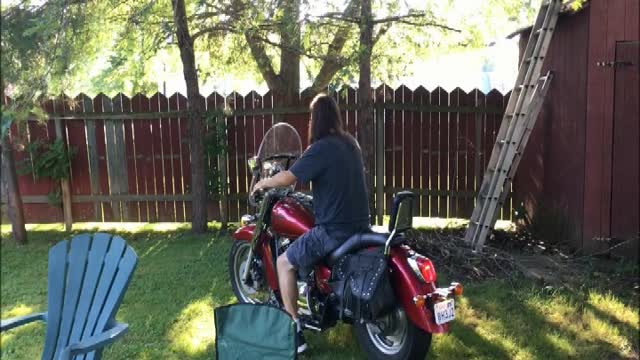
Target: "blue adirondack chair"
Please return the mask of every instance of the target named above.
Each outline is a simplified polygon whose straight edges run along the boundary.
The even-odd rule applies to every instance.
[[[75,235],[71,241],[63,240],[50,249],[48,269],[48,311],[2,321],[0,327],[1,332],[38,320],[47,321],[45,345],[42,356],[42,360],[100,359],[104,347],[116,340],[127,332],[129,325],[116,323],[115,316],[137,264],[137,254],[121,237],[103,233]]]

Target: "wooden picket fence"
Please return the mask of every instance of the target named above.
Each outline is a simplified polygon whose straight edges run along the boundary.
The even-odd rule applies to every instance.
[[[46,101],[42,106],[51,119],[44,123],[29,121],[23,132],[13,131],[15,139],[52,141],[56,138],[55,123],[62,127],[62,135],[67,145],[78,150],[71,163],[71,200],[73,221],[131,221],[135,222],[190,221],[190,162],[185,97],[179,93],[168,97],[157,93],[150,97],[138,94],[130,98],[122,94],[110,98],[101,93],[93,99],[83,94],[72,99],[58,98]],[[394,90],[386,85],[374,89],[375,124],[376,188],[374,194],[380,214],[389,212],[392,193],[408,188],[420,196],[416,215],[428,217],[469,218],[474,205],[476,192],[480,184],[500,123],[508,97],[494,90],[485,95],[477,89],[468,93],[458,89],[448,92],[440,88],[430,91],[420,87],[413,91],[402,85]],[[247,202],[250,180],[245,161],[255,155],[264,134],[275,122],[286,121],[299,131],[305,147],[309,113],[307,107],[275,108],[272,93],[261,95],[253,91],[245,96],[235,93],[225,97],[214,93],[202,99],[208,111],[225,110],[224,122],[226,126],[227,155],[215,160],[226,170],[226,186],[224,196],[211,199],[208,207],[210,219],[220,220],[223,213],[231,221],[237,221],[241,215],[252,211]],[[60,186],[47,179],[34,180],[29,174],[19,177],[27,222],[55,222],[63,220],[62,210],[49,204],[46,194]],[[356,91],[350,87],[332,93],[340,105],[345,126],[352,134],[357,135]],[[511,218],[511,201],[506,201],[501,218]],[[16,159],[22,162],[28,155],[16,150]]]

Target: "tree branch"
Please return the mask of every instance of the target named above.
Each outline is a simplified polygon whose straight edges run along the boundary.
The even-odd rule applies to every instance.
[[[382,23],[398,21],[399,20],[409,18],[424,18],[427,14],[423,12],[416,12],[418,13],[413,13],[402,15],[393,16],[384,18],[376,19],[372,20],[374,25]]]
[[[311,59],[320,60],[335,60],[335,58],[330,59],[330,57],[328,56],[315,55],[302,49],[297,48],[290,46],[268,39],[268,38],[258,34],[255,30],[244,32],[234,27],[228,23],[222,23],[202,29],[194,34],[191,38],[194,40],[209,33],[224,32],[233,33],[246,36],[246,33],[254,32],[251,36],[254,40],[276,47],[280,49],[285,49]],[[338,56],[336,60],[342,61],[343,59]]]
[[[449,31],[461,33],[461,30],[450,27],[449,26],[433,22],[422,22],[424,23],[417,22],[413,22],[405,20],[399,20],[396,22],[400,23],[414,26],[423,27],[435,27],[443,29]]]
[[[204,28],[198,31],[191,36],[194,41],[198,38],[204,35],[209,33],[224,32],[237,32],[236,29],[227,23],[221,23],[205,28]]]
[[[268,56],[264,47],[263,39],[251,32],[245,32],[245,38],[251,51],[252,55],[256,62],[258,68],[270,89],[279,88],[280,79],[275,72],[271,60]]]
[[[372,42],[373,46],[375,46],[382,36],[388,32],[392,25],[392,23],[385,23],[378,31],[376,35],[374,37]]]
[[[356,17],[346,16],[344,14],[336,13],[326,13],[328,14],[312,16],[314,17],[322,19],[328,19],[346,22],[357,24],[359,24],[360,20]]]
[[[332,41],[329,45],[327,51],[327,55],[310,88],[305,90],[302,95],[304,97],[310,97],[326,88],[331,80],[340,69],[344,66],[344,62],[340,55],[351,32],[351,28],[344,29],[346,30],[338,29],[335,34]],[[352,18],[358,15],[358,7],[359,1],[354,0],[350,0],[342,15],[343,18]]]
[[[404,19],[413,18],[423,18],[427,16],[427,14],[423,12],[413,13],[402,15],[394,16],[372,20],[374,25],[386,23],[391,23],[395,22],[402,23],[415,26],[429,26],[441,28],[445,30],[457,32],[461,32],[461,30],[450,27],[433,21],[421,22],[413,22]]]

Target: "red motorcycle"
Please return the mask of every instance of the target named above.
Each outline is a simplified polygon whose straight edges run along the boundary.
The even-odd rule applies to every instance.
[[[458,282],[442,289],[436,286],[436,272],[431,260],[417,253],[405,244],[405,233],[412,225],[413,193],[401,192],[395,196],[388,231],[375,228],[369,233],[354,235],[313,268],[299,271],[298,281],[299,293],[299,316],[306,329],[320,331],[335,326],[338,320],[352,324],[359,343],[370,359],[424,359],[430,347],[432,334],[448,332],[448,323],[455,318],[454,297],[462,295],[462,287]],[[282,308],[276,269],[276,259],[297,238],[314,226],[311,197],[296,191],[292,187],[251,194],[249,202],[258,209],[257,215],[242,216],[242,225],[233,235],[234,241],[229,258],[229,272],[234,293],[239,301],[245,303],[268,303]],[[373,319],[346,310],[342,292],[336,286],[335,267],[343,257],[356,253],[381,249],[385,260],[392,295],[395,299],[391,308]],[[282,122],[273,126],[265,135],[257,156],[248,162],[253,175],[252,186],[262,178],[269,177],[288,169],[302,153],[300,137],[293,127]]]

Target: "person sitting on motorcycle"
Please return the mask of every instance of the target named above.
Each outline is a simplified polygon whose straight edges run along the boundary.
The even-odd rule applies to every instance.
[[[298,352],[304,351],[306,347],[297,311],[298,290],[296,276],[297,269],[308,269],[325,257],[355,233],[368,231],[370,218],[362,154],[357,141],[344,130],[338,106],[332,98],[324,93],[314,98],[310,106],[309,146],[288,171],[281,172],[270,178],[264,179],[255,184],[254,190],[291,186],[297,181],[311,182],[312,186],[315,226],[292,243],[283,255],[278,256],[277,269],[281,294],[285,309],[298,324]]]

